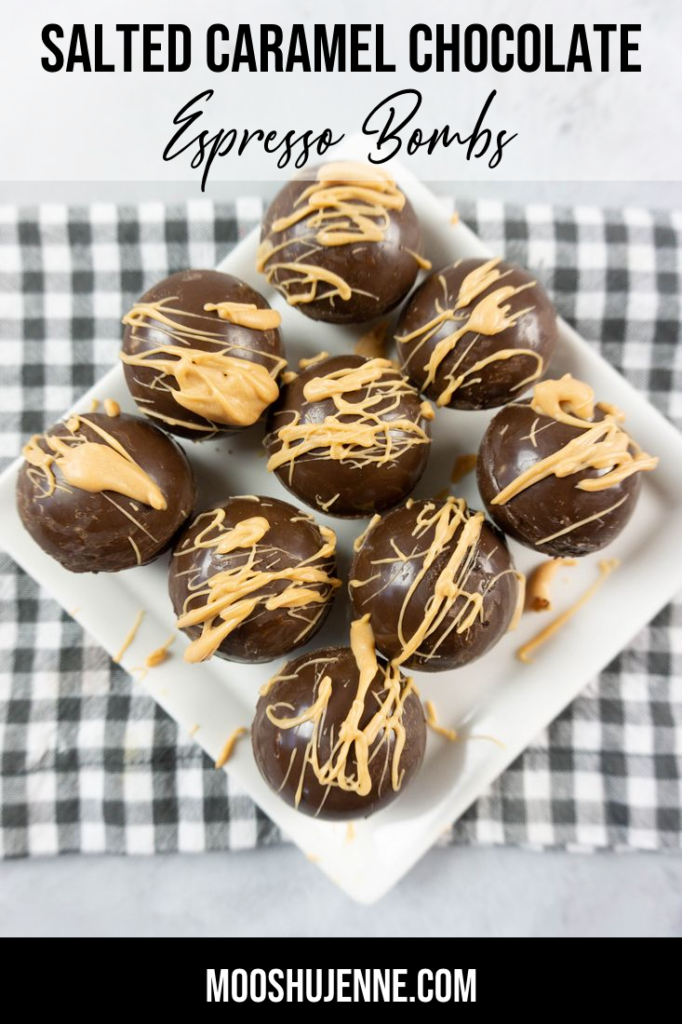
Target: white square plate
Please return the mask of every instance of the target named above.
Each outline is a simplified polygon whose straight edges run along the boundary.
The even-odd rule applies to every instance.
[[[415,673],[423,698],[435,701],[441,723],[457,728],[464,740],[455,744],[430,733],[424,766],[412,785],[392,807],[357,825],[351,842],[344,824],[321,822],[294,812],[266,787],[253,761],[249,741],[241,741],[226,769],[293,841],[355,900],[368,903],[382,896],[546,726],[682,586],[682,436],[568,326],[562,322],[560,351],[551,369],[554,376],[568,371],[592,384],[598,396],[626,410],[630,429],[643,448],[662,457],[659,469],[645,479],[641,499],[632,521],[608,553],[623,563],[588,606],[525,666],[514,657],[516,648],[548,621],[546,616],[526,616],[517,633],[507,636],[486,658],[463,670],[430,675]],[[166,587],[167,560],[123,573],[87,577],[71,575],[46,556],[22,528],[15,509],[14,490],[19,459],[0,477],[0,538],[19,564],[47,588],[111,654],[118,650],[139,609],[147,610],[145,620],[123,663],[131,669],[170,635],[174,622]],[[196,740],[215,760],[233,728],[251,723],[258,688],[278,666],[243,666],[216,659],[190,668],[180,658],[185,638],[178,639],[171,659],[148,674],[142,685],[186,731],[198,724]],[[262,427],[257,426],[241,435],[187,446],[199,479],[201,504],[205,506],[229,495],[254,493],[292,499],[266,470],[261,447]],[[219,269],[235,274],[260,290],[283,315],[282,329],[290,366],[324,349],[333,354],[349,351],[363,330],[316,324],[285,304],[254,269],[258,232],[254,231],[231,252]],[[426,253],[436,268],[461,257],[489,255],[488,250],[462,222],[453,227],[438,200],[403,168],[392,168],[416,209],[423,227]],[[430,465],[415,494],[429,497],[447,486],[455,455],[475,451],[491,414],[444,410],[437,413]],[[565,574],[555,587],[557,612],[568,606],[597,577],[595,556]],[[76,405],[76,411],[88,411],[93,397],[117,399],[125,411],[135,412],[117,365]],[[312,646],[347,642],[349,614],[344,595]],[[341,572],[347,571],[353,540],[366,524],[316,516],[338,532]],[[511,543],[518,567],[525,571],[538,562],[537,556]],[[474,506],[481,507],[472,474],[456,490]],[[467,734],[486,734],[501,742],[467,741]]]

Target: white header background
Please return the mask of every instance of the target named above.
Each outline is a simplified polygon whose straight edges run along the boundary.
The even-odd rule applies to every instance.
[[[403,160],[424,180],[612,180],[649,181],[682,179],[682,135],[680,131],[682,6],[670,0],[561,0],[480,0],[475,4],[451,0],[345,0],[324,4],[316,0],[252,0],[248,4],[220,0],[35,0],[14,7],[0,39],[1,137],[0,181],[198,181],[199,172],[190,169],[188,155],[165,163],[161,153],[176,130],[172,118],[196,93],[211,87],[216,92],[197,127],[278,130],[334,129],[334,133],[357,134],[370,110],[393,91],[411,86],[423,92],[424,104],[414,124],[426,131],[446,125],[468,136],[491,89],[498,93],[485,121],[490,128],[519,134],[505,149],[500,166],[490,171],[485,160],[466,161],[462,145]],[[631,58],[643,66],[640,73],[522,73],[413,73],[408,66],[408,35],[411,24],[471,23],[555,24],[556,60],[564,60],[572,23],[641,23],[640,51]],[[380,23],[385,26],[386,59],[398,65],[395,74],[211,73],[205,65],[205,31],[214,22],[226,23],[233,35],[239,22],[281,24],[286,37],[290,23]],[[104,24],[105,61],[121,63],[121,39],[114,26],[118,23],[182,23],[192,28],[192,69],[183,73],[48,73],[41,67],[43,25],[59,23],[68,35],[72,23]],[[242,157],[232,156],[214,162],[210,181],[257,181],[291,176],[292,166],[278,172],[274,159],[256,146]]]

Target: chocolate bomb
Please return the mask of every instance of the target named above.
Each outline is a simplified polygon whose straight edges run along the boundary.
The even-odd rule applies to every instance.
[[[402,311],[396,332],[397,348],[401,366],[418,388],[438,405],[467,410],[487,409],[506,404],[520,396],[546,372],[557,343],[558,331],[554,308],[541,285],[522,268],[499,260],[465,259],[431,274],[410,298]]]
[[[503,537],[481,514],[469,510],[462,499],[412,501],[378,519],[356,542],[356,552],[350,572],[350,596],[356,615],[370,614],[378,651],[403,667],[433,672],[462,667],[489,651],[511,626],[520,597],[520,585]]]
[[[128,387],[140,410],[169,432],[195,440],[209,438],[220,432],[234,432],[255,423],[278,395],[278,376],[285,364],[279,329],[280,317],[259,293],[234,276],[210,270],[187,270],[169,276],[146,292],[126,316],[121,357]]]
[[[403,675],[392,672],[382,658],[377,660],[377,670],[364,698],[357,728],[367,737],[371,732],[370,722],[378,714],[383,716],[383,723],[369,740],[363,771],[358,770],[357,743],[351,743],[347,758],[343,758],[339,736],[340,728],[352,712],[352,704],[358,693],[360,676],[353,651],[346,647],[330,647],[306,654],[286,664],[259,699],[251,731],[254,757],[265,782],[288,804],[306,814],[324,819],[340,820],[366,817],[387,806],[406,789],[422,763],[426,741],[426,725],[420,700]],[[402,703],[398,730],[385,721],[395,712],[396,702]],[[358,779],[368,779],[370,788],[365,792],[358,792]],[[404,746],[399,751],[396,740],[404,729]],[[304,718],[302,725],[291,727],[286,721]],[[323,689],[325,678],[331,683],[328,698]],[[340,776],[350,788],[342,788],[338,781]],[[320,770],[329,765],[326,774]],[[316,772],[312,760],[319,766]]]
[[[478,487],[490,516],[504,532],[526,546],[553,556],[578,557],[602,549],[616,538],[632,516],[641,488],[641,469],[652,469],[657,462],[630,443],[617,417],[609,413],[610,407],[595,407],[593,389],[567,376],[558,381],[546,381],[536,387],[532,399],[506,407],[493,418],[484,436],[477,461]],[[606,480],[605,475],[620,465],[635,471],[621,479]],[[496,501],[516,480],[528,483],[502,503]],[[556,417],[568,417],[569,422],[560,422]],[[602,489],[583,489],[596,485]]]
[[[275,472],[282,484],[307,504],[333,517],[363,517],[396,505],[412,491],[426,467],[430,446],[429,420],[434,412],[390,361],[347,355],[316,362],[283,388],[280,399],[268,417],[265,444],[269,455],[268,468]]]
[[[192,470],[180,447],[158,428],[136,416],[92,414],[74,416],[31,439],[24,449],[25,461],[17,476],[17,510],[26,529],[45,552],[71,572],[115,572],[152,561],[164,551],[195,508],[196,490]]]
[[[311,516],[276,498],[232,497],[223,504],[198,515],[178,539],[171,562],[168,587],[179,626],[193,642],[184,655],[188,662],[202,661],[214,654],[227,660],[254,663],[271,661],[310,641],[325,620],[340,583],[334,576],[336,539],[332,530],[317,526]]]
[[[360,323],[381,315],[397,306],[411,289],[420,267],[430,267],[421,255],[421,231],[415,212],[404,194],[382,168],[342,161],[304,170],[280,191],[265,215],[256,268],[267,276],[268,283],[282,293],[289,303],[313,319],[336,323]]]

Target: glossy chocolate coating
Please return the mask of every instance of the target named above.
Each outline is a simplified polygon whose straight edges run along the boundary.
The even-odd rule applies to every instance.
[[[227,355],[259,363],[270,372],[284,353],[279,331],[275,329],[262,331],[234,324],[220,318],[216,312],[204,312],[204,304],[230,302],[253,304],[260,309],[270,309],[269,305],[261,295],[241,280],[231,275],[212,270],[186,270],[171,275],[149,289],[139,301],[149,303],[172,298],[171,307],[186,314],[173,314],[173,320],[190,329],[200,327],[216,334],[219,340],[218,345],[197,336],[190,338],[191,347],[211,352],[224,351]],[[127,385],[141,412],[150,417],[162,428],[183,437],[200,440],[213,436],[216,432],[231,433],[244,428],[223,424],[213,424],[203,417],[178,404],[173,396],[178,389],[177,381],[153,368],[123,363]],[[138,355],[160,346],[184,343],[160,324],[125,328],[122,347],[124,354]],[[174,424],[168,420],[181,420],[196,427]]]
[[[286,664],[279,674],[286,677],[279,680],[259,699],[251,731],[254,755],[257,765],[268,785],[290,805],[294,806],[306,749],[312,733],[312,723],[284,729],[272,724],[266,713],[267,707],[281,702],[291,706],[277,708],[277,714],[292,718],[302,714],[315,702],[318,684],[325,674],[332,678],[332,690],[318,744],[318,764],[324,764],[332,752],[332,737],[337,741],[340,727],[347,716],[358,687],[359,673],[352,649],[344,647],[330,647],[306,654]],[[369,769],[373,786],[366,796],[335,786],[322,786],[310,766],[306,766],[299,811],[323,819],[339,820],[366,817],[388,805],[406,789],[422,763],[426,741],[426,726],[421,702],[413,691],[405,700],[402,720],[406,734],[405,745],[400,757],[399,768],[404,774],[400,788],[394,791],[391,780],[391,765],[396,737],[392,732],[382,745],[383,730],[370,748]],[[364,729],[379,706],[374,696],[384,693],[384,676],[380,670],[371,685],[359,725]],[[347,763],[346,775],[355,775],[356,762],[351,750]],[[381,744],[381,750],[372,758],[372,751]]]
[[[398,658],[404,649],[399,634],[399,619],[409,590],[423,565],[423,557],[400,561],[392,542],[405,555],[427,552],[436,531],[432,526],[417,539],[413,535],[420,510],[429,504],[438,509],[445,503],[435,500],[423,500],[392,510],[371,529],[351,566],[350,580],[373,580],[360,587],[350,586],[350,596],[356,617],[370,612],[377,650],[390,659]],[[415,654],[404,663],[404,667],[433,672],[462,667],[484,654],[496,644],[508,629],[514,614],[519,583],[511,571],[513,564],[503,537],[492,525],[484,523],[465,588],[468,593],[484,593],[483,615],[466,632],[448,631],[454,617],[461,611],[465,598],[458,596],[441,624],[420,646]],[[402,624],[402,635],[408,640],[418,631],[423,621],[425,608],[433,597],[437,580],[455,550],[461,531],[461,526],[441,554],[436,557],[405,608]]]
[[[394,506],[408,496],[417,484],[427,464],[431,443],[409,445],[395,460],[381,464],[373,462],[362,465],[348,459],[330,459],[328,449],[315,449],[277,468],[275,472],[282,484],[306,504],[331,516],[342,518],[365,517]],[[277,431],[292,421],[297,412],[302,422],[320,423],[336,412],[333,399],[308,402],[302,393],[307,382],[346,367],[359,367],[366,361],[363,356],[345,355],[324,360],[314,364],[281,389],[280,397],[269,413],[265,443],[269,457],[283,447]],[[391,396],[371,408],[372,413],[380,415],[384,410],[387,420],[408,419],[417,424],[429,435],[428,421],[422,416],[422,399],[405,379],[404,393],[397,404]],[[387,386],[402,377],[397,369],[387,368],[381,380],[371,385],[372,395],[381,392],[383,379]],[[366,399],[368,388],[362,388],[343,396],[351,403]],[[395,432],[398,441],[402,434]],[[360,459],[363,450],[358,449]]]
[[[277,261],[283,263],[297,262],[324,268],[342,278],[353,289],[350,298],[343,301],[340,296],[324,297],[333,290],[326,284],[320,284],[315,301],[298,303],[295,308],[312,319],[335,323],[349,324],[366,322],[395,308],[405,297],[414,283],[420,266],[412,253],[421,254],[421,230],[416,214],[407,198],[402,210],[388,210],[389,222],[382,241],[358,241],[333,246],[317,244],[308,217],[277,233],[272,233],[272,225],[280,218],[287,217],[295,210],[298,199],[316,178],[317,167],[306,170],[287,184],[276,196],[266,214],[262,227],[261,240],[270,239],[273,245],[285,245],[277,254]],[[295,270],[282,268],[275,271],[270,280],[271,284],[285,295],[295,296],[307,292],[308,286],[295,280]],[[282,281],[292,282],[283,288]]]
[[[505,349],[531,349],[543,358],[542,375],[546,373],[556,346],[558,333],[555,310],[543,287],[536,282],[508,300],[511,313],[532,306],[514,325],[490,336],[471,332],[464,334],[439,366],[433,383],[424,388],[428,373],[425,368],[436,346],[455,331],[481,299],[503,286],[519,287],[533,282],[534,278],[518,266],[502,262],[497,268],[507,276],[489,286],[469,305],[457,311],[458,320],[446,320],[428,341],[420,346],[421,337],[405,343],[397,342],[398,355],[404,372],[409,374],[414,384],[435,402],[448,385],[450,372],[457,377],[479,362]],[[518,398],[531,387],[531,383],[519,389],[519,385],[536,371],[539,362],[531,355],[520,355],[493,361],[475,373],[454,392],[448,404],[451,408],[473,410],[493,408]],[[412,295],[402,311],[396,331],[397,338],[411,334],[430,322],[440,310],[455,307],[459,291],[466,276],[486,261],[482,259],[466,259],[431,274]]]
[[[231,661],[259,663],[279,658],[312,639],[323,623],[333,603],[334,591],[317,582],[308,587],[328,595],[326,601],[292,609],[280,608],[269,610],[260,604],[221,644],[215,655]],[[226,513],[222,526],[227,531],[246,519],[261,517],[268,519],[269,530],[258,544],[258,568],[264,571],[288,568],[313,557],[323,546],[324,540],[318,527],[308,515],[288,503],[272,498],[232,497],[222,505]],[[215,573],[235,568],[248,562],[251,549],[239,548],[222,556],[210,547],[182,556],[183,547],[192,547],[197,536],[211,521],[200,515],[182,532],[176,543],[169,573],[169,592],[176,616],[195,608],[199,602],[190,594],[201,589]],[[275,595],[285,589],[286,583],[279,579],[266,584],[257,592]],[[335,559],[308,562],[313,566],[325,566],[333,577],[335,570]],[[201,633],[201,626],[191,626],[183,631],[194,641]],[[221,531],[216,528],[205,535],[207,540]]]
[[[521,474],[541,460],[551,455],[583,432],[579,427],[563,424],[533,411],[528,403],[509,405],[495,416],[484,435],[477,463],[478,486],[489,514],[504,532],[526,546],[553,556],[579,557],[601,549],[615,539],[629,520],[640,492],[642,475],[636,472],[618,484],[600,491],[585,491],[575,488],[579,480],[599,476],[599,470],[586,470],[561,478],[552,475],[535,483],[512,498],[505,505],[493,505],[491,500]],[[543,539],[595,515],[599,517],[543,544]],[[605,512],[624,498],[628,499],[615,510]],[[604,415],[597,410],[594,421],[602,419]]]
[[[17,503],[19,514],[26,529],[45,552],[73,572],[114,572],[137,566],[138,559],[133,542],[140,552],[140,565],[152,561],[170,545],[175,534],[193,512],[196,499],[194,475],[186,457],[178,445],[162,431],[141,418],[122,414],[116,417],[91,413],[81,416],[78,432],[89,442],[106,443],[87,423],[92,422],[114,437],[159,487],[167,502],[166,510],[158,510],[113,491],[91,493],[69,485],[68,491],[58,486],[51,495],[42,497],[41,473],[25,462],[19,472],[17,483]],[[47,434],[68,440],[72,435],[64,423],[57,423]],[[54,471],[57,483],[65,484],[56,465]],[[46,451],[50,450],[44,441],[40,445]]]

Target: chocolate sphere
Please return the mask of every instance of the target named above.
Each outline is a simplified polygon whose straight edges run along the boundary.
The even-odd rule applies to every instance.
[[[366,359],[361,356],[347,355],[316,362],[283,388],[280,399],[269,415],[265,443],[269,457],[268,468],[274,471],[283,485],[308,505],[335,517],[363,517],[394,506],[411,493],[426,467],[430,446],[429,420],[434,413],[392,363],[384,359]]]
[[[281,292],[289,303],[313,319],[336,323],[359,323],[384,314],[400,303],[413,285],[420,266],[430,266],[420,255],[421,239],[420,225],[409,201],[383,169],[349,162],[336,162],[306,170],[287,184],[278,194],[268,210],[263,224],[257,266],[271,285]]]
[[[461,260],[430,275],[413,294],[402,311],[396,332],[397,348],[402,369],[420,390],[439,405],[471,410],[491,408],[505,404],[523,394],[547,369],[557,343],[558,331],[555,311],[543,287],[520,267],[505,262],[477,258]]]
[[[370,614],[377,648],[382,654],[408,668],[437,671],[462,667],[489,651],[510,628],[520,595],[519,584],[508,549],[501,534],[459,499],[413,501],[384,515],[356,544],[357,550],[350,572],[350,596],[356,615]]]
[[[122,321],[126,324],[121,355],[128,387],[140,410],[168,431],[198,441],[221,432],[233,432],[253,424],[278,395],[277,377],[285,364],[279,330],[280,317],[259,293],[234,276],[211,270],[187,270],[169,276],[146,292]]]
[[[44,551],[71,572],[114,572],[152,561],[169,546],[175,534],[192,513],[197,495],[192,470],[180,447],[158,428],[136,416],[93,414],[74,416],[32,439],[24,448],[26,461],[18,473],[16,505],[25,528]]]
[[[584,427],[561,422],[532,408],[530,400],[503,408],[492,420],[484,436],[477,461],[478,486],[490,516],[504,532],[526,546],[550,555],[577,557],[602,549],[617,537],[632,516],[641,488],[641,473],[637,472],[601,490],[585,490],[579,486],[583,481],[599,479],[610,468],[580,468],[561,476],[551,473],[525,487],[501,505],[494,500],[524,474],[532,470],[577,439],[585,439],[586,427],[606,422],[605,412],[597,407],[590,411]],[[560,382],[547,381],[535,389],[535,395],[542,389]],[[625,444],[629,454],[635,458],[638,450]]]
[[[339,760],[339,730],[351,711],[358,691],[359,671],[353,652],[348,647],[330,647],[306,654],[286,664],[259,699],[251,731],[256,764],[268,785],[290,805],[311,816],[339,820],[366,817],[391,803],[407,787],[421,765],[426,744],[426,726],[420,700],[402,675],[396,672],[397,687],[404,702],[400,719],[405,739],[402,750],[396,750],[396,729],[381,727],[368,747],[367,766],[372,788],[365,794],[320,780],[309,759],[315,750],[319,767]],[[387,665],[381,658],[377,660],[377,671],[364,699],[358,729],[366,730],[374,716],[389,701],[389,713],[396,706],[390,700],[386,682]],[[331,681],[331,692],[318,717],[294,727],[273,723],[267,714],[286,720],[306,714],[319,698],[325,676]],[[345,778],[359,778],[356,745],[352,743],[342,769]]]
[[[271,661],[308,642],[320,628],[330,609],[339,581],[334,578],[336,538],[332,530],[317,526],[310,515],[274,498],[248,496],[229,498],[225,503],[198,515],[179,537],[171,562],[169,588],[179,627],[193,640],[184,657],[188,662],[202,661],[214,654],[227,660],[254,663]]]

